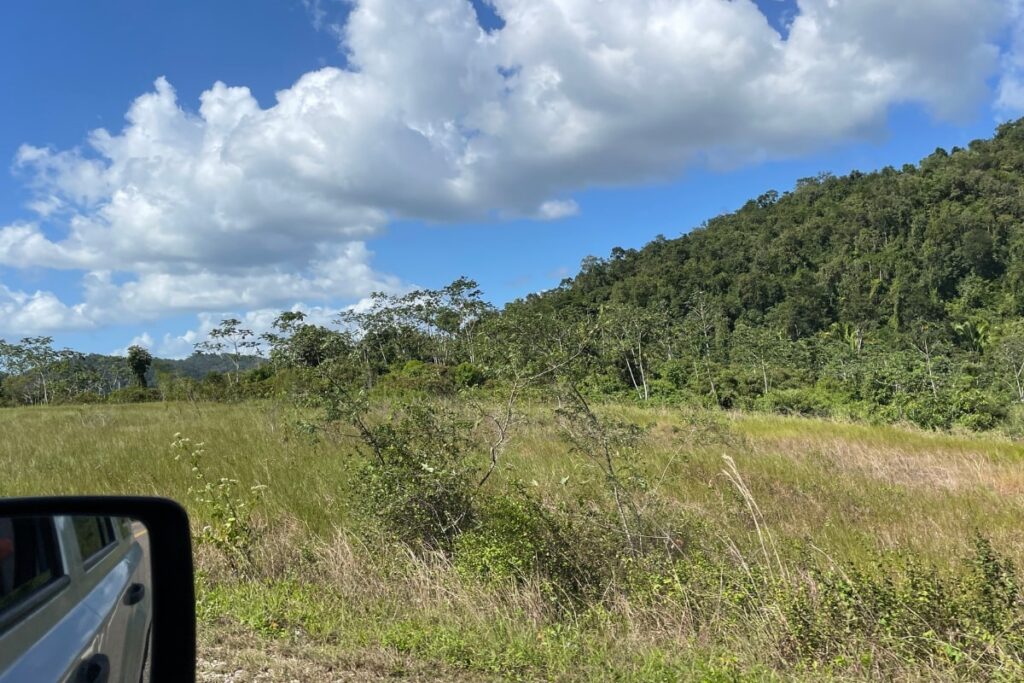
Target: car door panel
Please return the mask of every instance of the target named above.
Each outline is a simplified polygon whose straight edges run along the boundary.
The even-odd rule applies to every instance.
[[[119,546],[110,558],[94,567],[90,571],[99,573],[100,577],[96,586],[83,602],[100,616],[102,621],[99,631],[98,650],[110,659],[110,681],[137,681],[141,664],[135,651],[143,641],[135,632],[135,616],[141,612],[145,616],[144,603],[126,604],[125,598],[131,586],[135,583],[141,560],[142,551],[135,543],[126,548]]]
[[[97,635],[102,623],[100,616],[92,609],[77,602],[69,589],[62,595],[57,596],[25,621],[30,619],[49,624],[53,615],[63,613],[47,631],[25,650],[19,651],[17,659],[0,676],[0,683],[18,683],[28,681],[76,681],[79,664],[95,652]],[[29,622],[29,628],[22,628],[17,635],[19,639],[31,639],[36,633]],[[9,647],[17,647],[17,642],[4,644]]]

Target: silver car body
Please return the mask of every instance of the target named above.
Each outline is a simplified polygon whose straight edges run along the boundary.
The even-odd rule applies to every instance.
[[[0,683],[84,681],[81,669],[92,661],[103,661],[106,670],[98,680],[125,683],[141,681],[147,650],[152,608],[148,543],[144,526],[128,523],[112,523],[117,539],[89,558],[81,558],[76,529],[70,517],[54,517],[54,521],[64,575],[38,591],[27,600],[29,604],[6,623],[0,622]]]

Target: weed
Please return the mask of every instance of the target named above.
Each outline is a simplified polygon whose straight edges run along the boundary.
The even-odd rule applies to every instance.
[[[252,565],[252,549],[255,533],[250,502],[248,498],[238,493],[239,480],[227,477],[211,478],[207,473],[205,443],[193,443],[191,439],[176,432],[172,447],[177,451],[174,460],[185,458],[195,481],[188,491],[196,503],[206,508],[211,521],[202,527],[197,537],[199,542],[211,544],[225,555],[235,572],[248,571]],[[250,494],[255,494],[263,490],[265,486],[255,485],[250,488]]]

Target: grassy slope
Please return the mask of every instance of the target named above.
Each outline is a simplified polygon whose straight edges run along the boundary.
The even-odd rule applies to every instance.
[[[347,445],[336,443],[313,444],[292,429],[294,414],[269,404],[202,405],[151,404],[0,410],[0,495],[79,493],[137,493],[169,496],[190,504],[188,466],[174,459],[170,444],[177,431],[207,444],[210,475],[236,477],[243,485],[266,484],[256,508],[270,526],[262,553],[266,574],[256,585],[227,581],[212,553],[200,552],[205,653],[209,668],[269,668],[273,676],[307,678],[403,674],[430,679],[444,666],[451,677],[472,679],[500,674],[572,679],[599,676],[655,680],[725,676],[740,670],[767,677],[772,657],[712,631],[694,631],[668,614],[603,616],[569,630],[546,620],[529,590],[502,596],[465,582],[447,567],[394,556],[344,533],[353,521],[344,496]],[[807,540],[836,560],[861,560],[878,548],[912,548],[941,565],[966,552],[974,530],[984,532],[1001,552],[1024,565],[1024,447],[998,438],[931,434],[903,429],[762,416],[730,416],[727,439],[692,433],[688,415],[668,408],[609,407],[610,412],[652,427],[646,460],[650,479],[686,514],[704,521],[715,533],[749,547],[754,531],[743,500],[722,474],[724,454],[734,458],[784,556],[796,540]],[[573,455],[538,411],[520,429],[506,459],[508,469],[549,496],[593,485],[597,475],[586,462]],[[206,510],[192,506],[196,525],[202,525]],[[259,654],[266,644],[274,653],[271,659]]]

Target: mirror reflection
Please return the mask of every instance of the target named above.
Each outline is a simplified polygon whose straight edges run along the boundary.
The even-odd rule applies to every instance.
[[[149,681],[148,662],[152,605],[148,531],[140,522],[128,518],[105,516],[29,516],[0,518],[0,683],[19,681]]]

